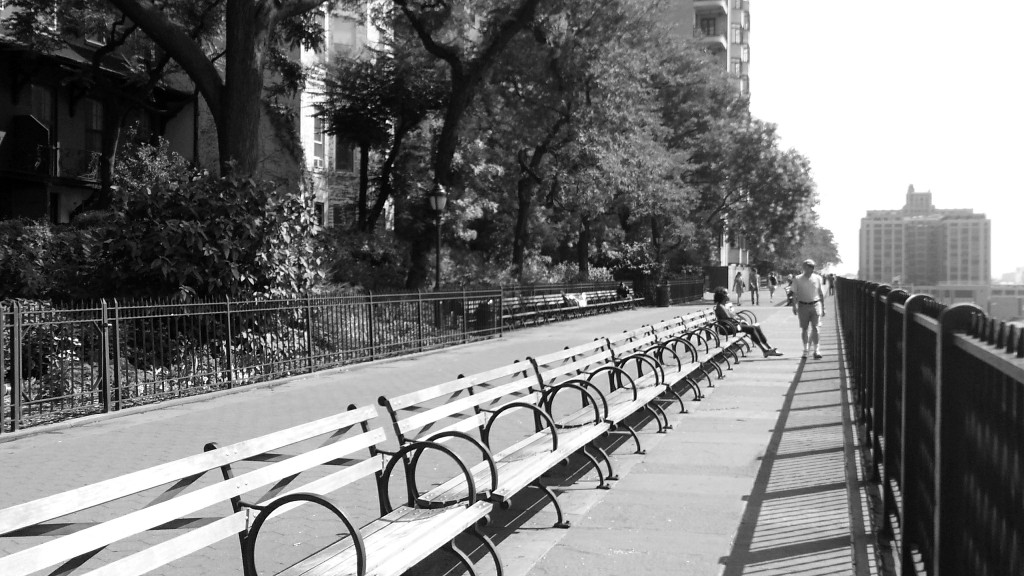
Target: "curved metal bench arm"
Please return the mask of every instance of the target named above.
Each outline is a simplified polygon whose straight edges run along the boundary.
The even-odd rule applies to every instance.
[[[716,329],[714,329],[710,326],[705,325],[695,328],[695,331],[701,334],[708,352],[710,351],[710,343],[712,339],[715,341],[715,347],[719,347],[721,344],[721,339]],[[717,322],[713,326],[717,327]],[[711,338],[704,336],[702,335],[707,335]]]
[[[466,499],[467,507],[472,506],[477,500],[477,492],[474,478],[467,465],[452,450],[441,444],[431,441],[415,441],[404,446],[393,455],[385,468],[382,478],[383,485],[382,489],[385,508],[388,512],[393,511],[393,506],[391,505],[389,488],[391,476],[396,465],[400,462],[404,462],[404,457],[414,451],[420,452],[427,448],[435,449],[447,455],[456,462],[466,479],[468,491]],[[438,508],[450,506],[462,500],[449,501],[438,503],[432,503],[420,500],[418,491],[414,490],[408,503],[409,507],[426,508]],[[415,467],[411,465],[407,469],[408,476],[407,481],[414,487]]]
[[[588,373],[587,382],[596,388],[594,388],[600,395],[600,392],[592,382],[592,378],[602,372],[607,371],[615,375],[615,378],[611,381],[618,384],[618,387],[622,387],[623,377],[627,379],[633,393],[633,400],[636,400],[638,396],[638,391],[634,380],[628,372],[617,366],[608,365],[604,365],[593,371]],[[605,401],[605,412],[607,415],[608,409],[607,404],[602,393],[601,395],[602,400]],[[611,389],[614,391],[615,387]]]
[[[692,327],[682,336],[688,339],[691,338],[696,337],[697,341],[696,347],[704,346],[706,352],[710,352],[710,344],[704,335],[704,331],[699,327]]]
[[[661,342],[650,348],[649,351],[653,351],[654,355],[660,363],[662,371],[664,375],[664,367],[667,363],[664,358],[665,353],[671,354],[672,358],[675,359],[677,366],[677,370],[681,370],[684,362],[676,352],[674,346],[669,346],[669,342]],[[663,378],[663,380],[667,380],[667,378]]]
[[[488,464],[491,478],[491,492],[497,490],[499,484],[498,473],[495,461],[490,451],[489,447],[480,441],[464,432],[453,430],[436,432],[425,439],[427,441],[434,442],[442,438],[449,437],[460,438],[472,444],[479,449],[483,457]],[[410,463],[413,470],[415,469],[423,449],[419,449],[413,456]]]
[[[245,573],[249,576],[257,576],[255,561],[255,548],[258,535],[263,524],[278,508],[291,503],[303,501],[317,504],[331,511],[344,523],[352,539],[356,552],[357,570],[356,575],[363,576],[366,572],[366,550],[362,535],[345,513],[326,497],[318,494],[307,492],[300,492],[285,495],[274,500],[266,506],[246,505],[260,511],[243,540],[243,561]]]
[[[686,338],[680,337],[675,337],[665,341],[666,346],[671,343],[672,345],[673,352],[675,352],[675,346],[682,343],[684,346],[691,355],[691,362],[697,362],[698,358],[698,352],[696,346]]]
[[[593,404],[595,413],[595,418],[594,423],[599,424],[606,419],[608,411],[607,402],[603,395],[600,395],[600,404],[591,389],[595,387],[584,379],[572,379],[548,387],[542,391],[541,404],[550,417],[554,398],[561,389],[570,388],[575,389],[588,396]],[[601,407],[603,407],[605,416],[602,418]]]
[[[557,428],[553,419],[549,414],[537,406],[526,402],[516,401],[505,404],[491,414],[481,434],[483,439],[483,443],[489,447],[490,429],[499,416],[507,411],[518,408],[530,409],[540,415],[545,421],[552,434],[552,451],[557,450],[558,444]]]
[[[756,314],[749,310],[744,309],[737,312],[738,317],[739,316],[751,324],[757,323],[758,320]]]
[[[655,373],[656,385],[664,383],[665,377],[660,365],[656,360],[652,358],[646,353],[634,353],[616,360],[616,365],[621,367],[631,360],[640,363],[642,362],[650,365],[651,369]]]

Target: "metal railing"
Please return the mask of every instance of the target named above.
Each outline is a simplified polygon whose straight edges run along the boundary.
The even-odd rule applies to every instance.
[[[92,305],[64,309],[38,303],[0,302],[0,433],[85,415],[109,412],[168,398],[194,395],[376,359],[417,352],[501,335],[501,289],[487,290],[247,301],[218,300],[182,304],[105,301]]]
[[[189,396],[361,362],[419,352],[501,335],[503,302],[506,298],[551,293],[614,290],[617,283],[581,284],[550,284],[421,293],[370,294],[354,296],[311,297],[292,300],[234,301],[230,299],[184,303],[100,301],[90,305],[59,307],[37,302],[0,302],[0,434],[80,416],[116,411],[169,398]]]
[[[880,484],[883,506],[883,535],[892,540],[899,573],[950,576],[972,574],[1024,574],[1024,329],[990,318],[975,304],[942,305],[929,296],[862,281],[837,279],[837,303],[857,400],[858,415],[870,446],[873,479]]]

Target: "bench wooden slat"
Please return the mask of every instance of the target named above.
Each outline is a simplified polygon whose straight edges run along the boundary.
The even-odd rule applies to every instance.
[[[538,386],[534,377],[525,377],[494,387],[418,413],[403,419],[399,419],[396,423],[396,428],[403,434],[416,430],[446,417],[480,406],[514,392]]]
[[[273,482],[281,478],[307,470],[314,466],[368,447],[384,440],[383,430],[376,429],[298,455],[286,461],[272,464],[229,480],[225,480],[142,510],[138,510],[103,523],[4,557],[0,557],[0,574],[27,574],[67,560],[117,541],[128,536],[144,531],[184,515],[227,500]],[[221,449],[231,452],[240,452],[248,442]]]
[[[520,362],[484,372],[471,375],[402,395],[388,398],[388,404],[392,410],[399,410],[458,391],[490,381],[514,375],[521,372],[525,373],[523,377],[528,377],[531,366],[527,363]]]
[[[127,574],[142,574],[203,549],[226,538],[234,536],[247,528],[247,513],[243,511],[221,519],[133,554],[87,572],[84,576],[123,576]]]
[[[356,424],[368,420],[376,415],[374,406],[367,406],[338,414],[199,455],[184,458],[66,492],[38,499],[5,509],[0,517],[0,535],[33,525],[165,484],[170,481],[202,473],[236,461],[297,442],[307,438]]]

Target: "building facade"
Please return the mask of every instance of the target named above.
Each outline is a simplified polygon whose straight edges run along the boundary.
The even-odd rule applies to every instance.
[[[694,39],[705,47],[720,63],[723,69],[727,70],[742,94],[749,94],[750,90],[749,78],[750,60],[750,34],[751,24],[749,0],[673,0],[668,6],[669,20],[677,37],[687,39]]]
[[[916,192],[911,185],[907,192],[905,206],[899,210],[869,211],[862,220],[860,232],[860,278],[880,282],[907,285],[989,284],[991,275],[991,222],[984,214],[974,213],[972,209],[938,209],[933,205],[931,192]]]

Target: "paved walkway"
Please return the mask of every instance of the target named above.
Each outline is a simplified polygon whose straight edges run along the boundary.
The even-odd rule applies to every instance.
[[[739,365],[701,403],[687,402],[689,413],[672,415],[674,430],[658,435],[650,425],[641,432],[647,455],[633,455],[628,444],[613,454],[621,478],[610,491],[594,490],[596,476],[572,465],[563,474],[574,476],[557,489],[573,528],[567,530],[552,529],[553,513],[538,500],[523,499],[493,524],[512,528],[492,530],[510,576],[588,573],[599,575],[639,574],[705,575],[778,574],[865,575],[874,573],[874,553],[865,520],[866,500],[858,472],[856,448],[834,314],[825,317],[822,360],[802,360],[796,322],[789,310],[765,305],[754,307],[771,341],[787,356],[769,359],[753,356]],[[679,306],[617,313],[518,331],[496,340],[401,359],[351,367],[281,384],[104,420],[0,443],[0,508],[72,488],[198,452],[208,440],[230,443],[334,413],[351,404],[369,404],[381,395],[395,395],[449,379],[460,373],[471,373],[683,313],[693,307]],[[168,574],[239,574],[237,544],[225,543],[224,548],[174,568]],[[457,573],[446,559],[433,559],[430,573]],[[10,551],[11,541],[0,539],[0,554]]]

